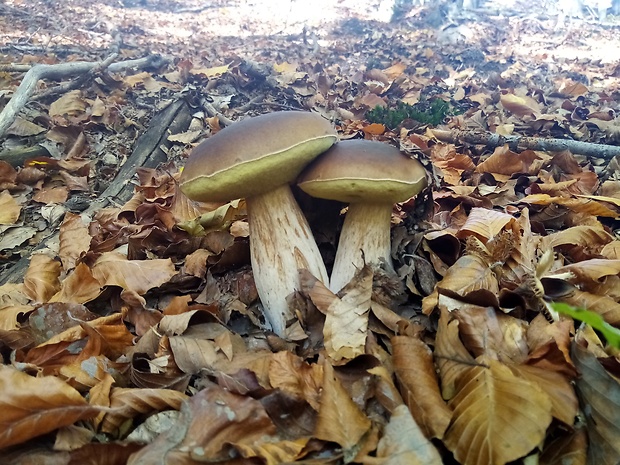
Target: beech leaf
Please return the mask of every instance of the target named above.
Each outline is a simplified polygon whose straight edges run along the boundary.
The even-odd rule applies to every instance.
[[[468,368],[456,384],[457,394],[449,403],[454,412],[452,422],[444,439],[445,444],[454,454],[456,459],[463,465],[502,465],[524,456],[541,443],[545,436],[546,430],[552,420],[550,399],[536,384],[515,376],[509,368],[500,362],[483,356],[475,360],[482,365]]]
[[[189,397],[180,392],[168,389],[149,389],[127,388],[114,388],[111,390],[110,403],[110,407],[114,409],[103,418],[101,428],[102,432],[117,433],[120,428],[122,423],[139,415],[150,414],[164,410],[173,409],[178,410],[182,402]]]
[[[59,239],[60,243],[59,256],[63,265],[63,269],[67,271],[74,268],[77,261],[83,253],[85,253],[90,248],[91,237],[88,232],[88,228],[83,222],[81,216],[70,212],[66,212],[63,222],[60,227]]]
[[[312,301],[322,313],[326,315],[324,327],[324,345],[330,359],[336,362],[344,360],[350,360],[364,353],[368,326],[368,320],[371,303],[373,274],[369,266],[365,266],[340,293],[342,297],[336,296],[322,283],[314,278],[309,278],[307,270],[302,270],[301,282]]]
[[[575,381],[586,420],[589,440],[588,457],[588,464],[607,465],[617,465],[620,461],[620,400],[620,383],[605,370],[594,354],[577,342],[572,342],[572,357],[581,376]],[[580,339],[578,334],[575,339]]]
[[[450,422],[452,413],[445,403],[441,396],[431,350],[424,342],[417,338],[404,336],[396,336],[391,339],[393,354],[394,368],[399,384],[402,397],[409,408],[416,422],[428,437],[442,438]]]
[[[3,190],[5,191],[0,192],[0,225],[14,224],[18,219],[21,211],[21,207],[19,206],[15,200],[7,190]]]
[[[128,260],[127,257],[117,252],[109,252],[103,254],[97,261],[92,269],[93,275],[103,286],[119,286],[125,289],[134,291],[139,294],[143,294],[150,289],[161,285],[169,281],[171,277],[175,274],[175,269],[174,265],[170,259],[136,260]]]
[[[330,363],[326,361],[323,365],[324,369],[323,388],[320,399],[320,408],[314,436],[322,440],[335,442],[342,446],[349,454],[370,428],[371,422],[355,403],[335,375],[334,370]],[[356,455],[354,450],[352,456]]]
[[[436,449],[424,435],[421,428],[417,425],[410,412],[405,405],[399,405],[393,412],[389,422],[385,427],[384,434],[379,442],[377,449],[377,456],[386,460],[378,462],[382,465],[398,465],[402,464],[415,465],[440,465],[443,463],[441,457]]]
[[[57,429],[97,415],[101,409],[88,404],[78,391],[56,377],[50,376],[36,378],[19,371],[13,367],[0,365],[0,443],[0,448],[18,444],[40,435],[48,433]]]
[[[60,284],[58,279],[60,272],[60,263],[47,255],[41,254],[32,255],[29,267],[24,278],[24,293],[28,295],[34,302],[46,302],[60,289]]]

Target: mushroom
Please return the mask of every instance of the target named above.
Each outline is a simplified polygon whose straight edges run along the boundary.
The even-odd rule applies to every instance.
[[[393,271],[390,238],[391,214],[394,203],[404,201],[420,192],[427,184],[425,168],[416,160],[408,157],[392,146],[381,142],[362,140],[351,140],[340,142],[319,157],[306,168],[298,180],[299,187],[311,196],[345,202],[349,204],[339,241],[329,286],[332,292],[337,292],[350,282],[358,269],[362,268],[365,263],[378,265],[383,263],[387,270]]]
[[[287,321],[293,316],[285,298],[299,287],[298,269],[306,269],[324,283],[328,283],[328,274],[309,226],[293,196],[289,185],[307,164],[337,141],[337,133],[331,124],[316,113],[293,111],[282,111],[246,119],[229,126],[195,147],[189,157],[180,179],[180,189],[191,199],[202,201],[227,201],[244,197],[246,201],[250,236],[251,263],[257,290],[265,311],[266,318],[274,332],[280,336],[284,335]]]

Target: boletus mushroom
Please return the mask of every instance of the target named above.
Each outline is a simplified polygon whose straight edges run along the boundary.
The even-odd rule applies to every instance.
[[[311,196],[345,202],[349,204],[339,241],[329,286],[332,292],[337,292],[350,282],[358,269],[362,268],[365,263],[377,265],[383,264],[388,270],[393,271],[390,235],[393,204],[404,201],[418,194],[427,184],[426,171],[418,161],[410,158],[394,147],[385,143],[363,140],[350,140],[340,142],[312,162],[303,172],[298,181],[299,187]]]
[[[331,123],[315,113],[295,111],[282,111],[246,119],[229,126],[195,147],[189,157],[180,179],[180,188],[189,198],[200,201],[227,201],[239,198],[246,198],[250,238],[251,260],[256,287],[264,308],[266,318],[277,335],[284,336],[287,321],[293,316],[287,305],[286,297],[299,288],[298,269],[306,269],[324,283],[328,283],[328,274],[308,224],[291,192],[290,185],[307,164],[337,141],[337,134]]]

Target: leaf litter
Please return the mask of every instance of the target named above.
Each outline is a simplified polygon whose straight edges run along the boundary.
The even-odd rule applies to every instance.
[[[480,464],[538,460],[542,463],[616,463],[619,459],[619,350],[588,326],[549,311],[550,300],[594,311],[612,326],[620,326],[620,167],[617,146],[620,141],[618,63],[611,53],[615,26],[576,19],[560,26],[558,12],[517,1],[502,6],[507,15],[413,6],[390,23],[387,9],[345,0],[317,6],[304,21],[294,19],[301,2],[272,2],[249,12],[242,2],[116,2],[45,4],[12,0],[2,5],[2,106],[16,91],[29,65],[100,60],[115,48],[123,60],[158,52],[164,59],[157,67],[96,74],[65,88],[43,79],[34,100],[8,130],[0,148],[0,266],[9,271],[23,256],[31,259],[21,278],[0,285],[0,349],[3,359],[0,394],[0,454],[7,464],[38,460],[60,463],[194,463],[447,463]],[[335,123],[341,139],[362,138],[392,144],[426,165],[432,186],[416,198],[395,206],[392,217],[392,252],[397,276],[366,266],[337,296],[307,273],[289,303],[295,314],[283,340],[267,330],[250,267],[245,203],[201,204],[186,199],[178,189],[178,174],[192,146],[239,118],[290,109],[318,112]],[[132,167],[133,198],[90,212],[89,207],[111,183],[158,112],[181,98],[193,109],[186,127],[161,139],[168,162],[158,167]],[[343,205],[298,197],[329,267],[333,260]],[[406,105],[429,110],[437,98],[452,110],[439,124],[426,122]],[[366,116],[378,106],[385,115],[399,106],[407,109],[404,119],[378,122]],[[532,149],[525,138],[566,140],[561,150]],[[35,146],[16,162],[14,152]]]

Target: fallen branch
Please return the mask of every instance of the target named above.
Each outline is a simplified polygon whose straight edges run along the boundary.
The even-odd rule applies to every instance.
[[[620,146],[615,146],[571,140],[561,139],[551,139],[539,137],[511,136],[503,136],[496,134],[465,131],[452,131],[433,129],[432,134],[439,140],[450,143],[460,143],[464,142],[476,145],[486,145],[490,147],[499,147],[507,144],[513,151],[529,149],[551,152],[558,152],[567,150],[574,154],[578,154],[590,157],[602,158],[611,160],[613,158],[620,155]]]
[[[53,95],[62,94],[81,87],[86,81],[96,75],[101,73],[110,67],[119,54],[117,50],[109,55],[106,59],[99,63],[94,67],[90,69],[87,73],[81,75],[71,81],[59,85],[51,88],[33,97],[33,101],[41,101]]]
[[[36,88],[38,81],[42,79],[63,79],[68,77],[87,73],[96,67],[101,66],[104,62],[69,62],[51,65],[39,64],[35,65],[27,72],[15,93],[4,109],[0,114],[0,138],[3,137],[8,129],[13,123],[19,112],[26,104],[34,92]],[[110,64],[107,68],[110,72],[118,72],[133,68],[139,69],[149,66],[159,66],[167,61],[159,55],[151,55],[144,58],[114,63]]]

